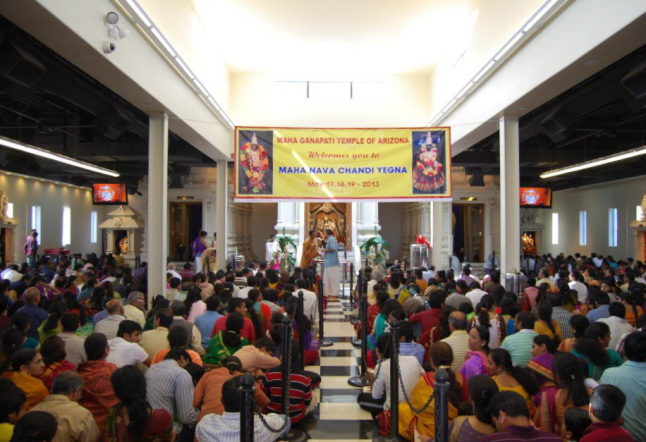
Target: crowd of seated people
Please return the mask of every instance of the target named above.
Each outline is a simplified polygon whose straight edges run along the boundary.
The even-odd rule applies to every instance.
[[[0,362],[3,375],[0,384],[0,442],[13,440],[104,441],[213,441],[239,431],[239,375],[249,371],[257,381],[255,402],[275,428],[296,425],[316,406],[320,375],[302,370],[301,362],[313,363],[319,358],[313,319],[318,316],[316,287],[311,287],[309,270],[281,274],[262,263],[251,263],[245,270],[193,273],[191,263],[184,264],[181,274],[169,263],[166,292],[150,298],[151,308],[147,310],[147,263],[134,271],[114,256],[75,255],[35,261],[31,272],[28,265],[0,267]],[[287,411],[287,426],[282,412],[282,368],[281,342],[284,317],[290,326],[290,404]],[[299,328],[295,318],[296,298],[293,293],[297,287],[307,293],[305,361],[301,361],[297,345]],[[281,435],[256,425],[262,440],[274,440]]]
[[[371,385],[370,391],[359,394],[358,405],[372,414],[375,424],[382,435],[391,435],[391,408],[399,407],[398,436],[408,440],[428,440],[434,438],[435,426],[434,399],[434,372],[441,367],[449,374],[448,412],[451,441],[526,440],[646,440],[646,422],[640,417],[646,410],[646,364],[645,265],[631,259],[620,261],[595,255],[588,257],[578,255],[572,256],[542,257],[545,267],[525,271],[523,293],[506,292],[499,273],[495,270],[481,279],[466,265],[458,275],[452,270],[417,269],[409,271],[397,265],[390,267],[384,276],[367,268],[363,269],[372,282],[368,286],[368,365],[375,369],[367,375]],[[399,404],[390,404],[390,357],[394,343],[391,338],[393,319],[399,328]],[[420,345],[424,353],[422,364],[412,357],[418,349]],[[612,407],[612,413],[597,412],[594,400],[600,400],[599,408]],[[416,335],[413,340],[405,336],[411,324]],[[359,322],[354,325],[359,338],[364,325]],[[532,257],[531,263],[541,262],[541,258]],[[425,282],[421,274],[430,276]]]
[[[241,375],[251,373],[257,384],[254,399],[268,426],[287,429],[301,426],[316,405],[321,376],[304,368],[319,359],[317,332],[317,288],[308,268],[282,274],[263,263],[250,263],[246,269],[193,273],[189,262],[180,273],[169,263],[166,292],[154,296],[147,291],[147,264],[133,270],[112,256],[74,255],[36,261],[33,268],[13,266],[0,268],[0,398],[0,442],[15,440],[130,441],[218,441],[239,437]],[[524,293],[507,293],[497,272],[477,276],[466,266],[458,276],[452,271],[407,270],[396,263],[383,274],[368,268],[368,355],[370,389],[358,395],[358,405],[371,413],[377,430],[384,436],[396,430],[403,439],[427,441],[435,436],[434,388],[437,369],[447,371],[450,433],[451,441],[646,440],[646,332],[644,264],[594,257],[548,257],[545,267],[526,273]],[[399,404],[390,401],[390,371],[394,345],[398,347]],[[258,417],[253,421],[257,440],[275,441],[282,432],[270,432]],[[300,337],[296,310],[298,291],[304,293],[304,334]],[[398,429],[390,428],[392,406],[399,409]],[[287,354],[282,354],[284,326],[292,341]],[[289,404],[283,411],[282,396],[286,383],[289,387]],[[283,379],[282,364],[289,365],[290,381]],[[393,324],[401,339],[393,343]],[[297,344],[304,344],[303,361]],[[364,325],[356,323],[358,334]]]

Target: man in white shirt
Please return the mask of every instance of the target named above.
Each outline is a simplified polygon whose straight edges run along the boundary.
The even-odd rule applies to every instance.
[[[116,338],[118,328],[120,322],[127,319],[124,313],[124,308],[121,300],[113,299],[108,302],[106,307],[108,315],[105,319],[99,321],[95,326],[94,333],[101,333],[109,340]]]
[[[571,281],[567,284],[571,289],[576,291],[578,295],[578,300],[580,303],[584,303],[587,301],[588,293],[588,288],[582,283],[583,277],[579,271],[572,271],[569,277]]]
[[[249,276],[247,279],[247,286],[243,288],[240,289],[237,295],[237,297],[246,299],[250,290],[256,287],[258,280],[255,276]]]
[[[626,308],[625,305],[619,302],[612,302],[609,307],[609,312],[610,316],[607,318],[598,319],[597,322],[603,322],[609,326],[611,339],[608,348],[615,350],[617,349],[617,345],[620,339],[624,334],[633,330],[633,328],[625,319]]]
[[[473,307],[477,306],[480,302],[482,297],[488,293],[482,290],[479,282],[474,281],[468,286],[472,289],[466,293],[467,298],[471,300]]]
[[[279,245],[277,241],[276,240],[276,236],[277,235],[274,234],[270,235],[270,239],[266,242],[266,255],[265,260],[269,263],[274,259],[274,255],[276,251],[279,251]]]
[[[23,275],[22,274],[18,272],[19,267],[17,265],[13,264],[0,273],[0,279],[5,280],[10,280],[11,282],[15,282],[20,281]]]
[[[85,339],[75,335],[75,333],[79,326],[79,316],[75,313],[65,313],[61,318],[61,326],[63,331],[56,336],[60,337],[63,341],[65,346],[66,358],[69,362],[76,366],[88,360],[84,347]]]
[[[142,333],[142,329],[140,325],[134,321],[129,320],[125,320],[120,323],[118,328],[117,337],[109,341],[110,352],[105,361],[113,363],[119,368],[128,365],[135,365],[139,363],[150,366],[152,359],[143,348],[137,344],[141,341]]]
[[[300,279],[296,281],[297,288],[293,294],[298,298],[300,292],[303,292],[304,303],[303,310],[306,316],[311,320],[313,324],[316,324],[318,320],[318,310],[317,295],[313,292],[307,289],[307,281]]]
[[[201,419],[196,428],[196,436],[198,441],[223,442],[236,442],[240,440],[240,414],[242,406],[241,401],[241,395],[239,389],[242,376],[237,376],[225,382],[222,388],[222,403],[224,407],[224,414],[218,415],[213,413],[205,416]],[[254,441],[259,442],[272,442],[280,438],[282,434],[286,434],[290,429],[290,420],[287,418],[287,425],[285,429],[282,433],[274,433],[269,431],[263,424],[258,416],[254,414]],[[270,413],[264,416],[265,421],[274,429],[279,429],[284,423],[284,417],[274,413]],[[253,383],[253,377],[249,380]]]

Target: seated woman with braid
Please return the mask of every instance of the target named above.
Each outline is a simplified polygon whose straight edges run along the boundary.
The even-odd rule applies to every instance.
[[[450,385],[448,394],[449,402],[448,412],[449,424],[458,416],[458,408],[461,402],[467,400],[469,396],[466,379],[459,373],[455,372],[450,368],[453,361],[453,350],[447,343],[439,342],[431,346],[430,355],[431,363],[434,371],[425,374],[421,377],[412,391],[408,390],[410,406],[406,401],[404,397],[400,397],[399,410],[399,435],[408,440],[415,440],[415,434],[432,437],[435,435],[435,408],[434,397],[435,371],[441,368],[447,370]],[[430,402],[424,411],[418,412],[414,411],[411,406],[419,410],[424,407],[430,399]]]
[[[232,312],[227,315],[226,320],[226,329],[218,331],[210,341],[204,359],[205,363],[216,365],[220,365],[225,358],[232,355],[244,346],[249,345],[249,341],[240,335],[244,324],[243,317],[239,312]]]

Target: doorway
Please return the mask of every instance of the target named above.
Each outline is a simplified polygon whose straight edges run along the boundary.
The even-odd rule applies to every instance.
[[[190,242],[196,238],[202,229],[202,221],[203,211],[202,202],[170,202],[170,237],[169,252],[175,261],[191,261],[190,250]]]
[[[453,246],[454,254],[459,258],[461,263],[465,261],[477,263],[483,262],[483,251],[484,213],[484,204],[453,204],[452,208],[453,230]]]

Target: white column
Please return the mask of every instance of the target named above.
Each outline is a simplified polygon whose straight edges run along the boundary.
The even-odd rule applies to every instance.
[[[165,294],[168,247],[168,199],[167,195],[168,183],[168,116],[164,113],[150,115],[149,124],[149,151],[147,224],[146,229],[147,237],[148,269],[148,299],[150,304],[153,297],[159,294]]]
[[[520,270],[520,211],[519,194],[520,180],[519,157],[519,126],[517,117],[503,116],[500,120],[499,128],[500,140],[500,154],[501,172],[500,176],[501,198],[501,272],[510,272]]]
[[[432,202],[433,208],[432,213],[433,227],[432,236],[433,240],[431,241],[433,248],[431,258],[431,262],[436,268],[436,270],[447,269],[449,264],[448,259],[453,253],[452,213],[451,210],[452,202]]]
[[[227,218],[228,214],[228,169],[226,160],[218,160],[216,170],[217,174],[216,191],[216,228],[218,240],[217,265],[217,269],[225,269],[228,255],[228,222]]]

